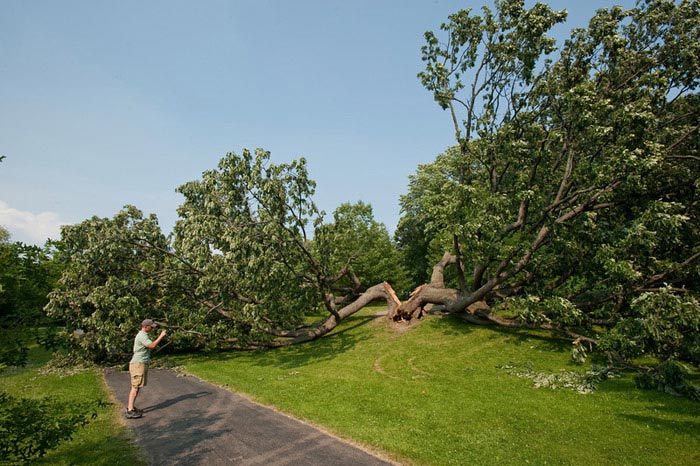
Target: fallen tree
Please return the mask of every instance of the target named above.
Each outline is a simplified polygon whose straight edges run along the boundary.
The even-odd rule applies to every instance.
[[[400,303],[388,280],[405,288],[406,282],[396,251],[385,227],[374,220],[371,207],[362,203],[341,205],[335,212],[332,223],[323,223],[323,215],[312,202],[314,183],[308,179],[304,160],[278,165],[269,162],[269,153],[260,149],[254,154],[246,150],[241,156],[231,153],[222,158],[217,169],[205,172],[201,179],[187,183],[178,189],[185,196],[172,239],[163,236],[155,216],[146,217],[131,205],[111,219],[94,217],[77,225],[64,227],[56,257],[66,268],[46,308],[50,315],[66,323],[73,346],[91,360],[122,359],[130,350],[131,334],[146,314],[173,331],[168,338],[179,350],[205,348],[253,349],[286,346],[316,339],[332,331],[340,322],[374,301],[385,302],[392,312]],[[82,338],[72,339],[70,332],[80,328]]]
[[[396,233],[403,251],[427,250],[436,263],[430,282],[419,287],[393,314],[395,321],[419,318],[428,304],[462,315],[471,322],[512,327],[541,328],[560,332],[574,339],[577,360],[595,347],[609,356],[611,364],[627,365],[643,354],[667,361],[700,362],[700,307],[698,303],[700,268],[698,121],[700,117],[698,60],[700,24],[697,1],[648,1],[627,12],[618,7],[598,11],[587,29],[574,31],[554,62],[543,59],[554,44],[542,34],[563,17],[540,3],[527,11],[520,0],[497,2],[498,12],[474,16],[467,9],[451,16],[443,28],[443,42],[428,32],[422,55],[427,67],[419,76],[441,106],[450,112],[457,144],[431,163],[418,168],[401,203],[405,215]],[[448,287],[444,275],[448,265],[453,270]],[[438,262],[440,251],[450,250]],[[425,234],[416,239],[421,226]]]
[[[407,301],[400,302],[389,283],[403,292],[407,275],[384,226],[374,221],[370,205],[341,205],[327,225],[312,199],[315,185],[308,177],[304,159],[275,165],[264,150],[226,155],[216,168],[177,189],[185,197],[172,238],[163,236],[156,220],[129,206],[112,219],[95,218],[64,229],[57,256],[67,267],[47,307],[49,314],[86,333],[73,344],[95,359],[123,357],[136,324],[147,314],[173,329],[171,339],[179,349],[280,347],[319,338],[372,301],[386,301],[391,319],[402,323],[420,318],[428,306],[461,316],[473,323],[556,331],[574,340],[574,358],[582,361],[592,349],[608,356],[609,364],[631,366],[639,356],[653,356],[659,363],[639,368],[649,374],[647,382],[680,388],[679,363],[700,363],[700,222],[699,85],[700,9],[696,1],[650,0],[627,12],[619,8],[599,10],[586,29],[574,31],[556,60],[545,58],[557,49],[547,32],[566,16],[539,3],[527,10],[521,0],[502,0],[476,17],[467,9],[450,16],[443,28],[444,41],[429,31],[423,53],[426,69],[418,76],[452,120],[457,144],[417,170],[402,201],[403,215],[396,236],[413,278],[423,276],[426,263],[435,263],[429,282],[417,287]]]

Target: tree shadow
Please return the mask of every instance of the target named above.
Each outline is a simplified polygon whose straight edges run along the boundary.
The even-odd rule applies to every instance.
[[[571,340],[550,331],[538,329],[522,328],[511,328],[494,325],[479,325],[467,322],[457,315],[445,315],[437,319],[441,331],[449,336],[469,335],[478,329],[485,329],[492,333],[491,339],[503,339],[504,342],[518,346],[533,346],[533,344],[540,350],[559,353],[568,351],[571,346]]]
[[[147,398],[141,398],[145,403],[144,417],[128,421],[128,427],[134,431],[136,441],[147,458],[149,465],[192,464],[203,464],[211,455],[215,439],[232,435],[232,427],[225,417],[229,414],[226,410],[211,410],[212,405],[221,408],[221,398],[215,390],[204,387],[193,381],[163,378],[159,384],[154,372],[153,384],[149,383]],[[107,383],[112,393],[125,395],[128,391],[129,381],[128,375],[108,370],[106,377]],[[173,372],[167,370],[157,372]]]
[[[233,428],[212,428],[212,426],[221,424],[223,413],[205,416],[196,416],[188,415],[172,416],[169,420],[167,429],[157,429],[145,427],[141,429],[137,427],[137,439],[149,459],[149,464],[200,464],[208,458],[211,452],[209,448],[202,446],[206,442],[210,442],[214,439],[231,434]]]
[[[407,325],[425,325],[427,324],[436,326],[441,332],[448,336],[459,336],[472,334],[477,326],[466,322],[458,316],[453,314],[439,312],[427,312],[428,318],[424,317],[417,323]]]
[[[604,393],[608,393],[614,396],[629,395],[632,391],[635,395],[635,401],[639,404],[638,412],[661,413],[666,413],[670,415],[683,416],[696,416],[698,420],[693,420],[692,423],[696,424],[695,433],[700,432],[700,402],[654,389],[643,389],[636,386],[633,379],[635,373],[626,373],[622,377],[608,379],[598,384],[598,392]],[[650,414],[649,418],[655,418],[655,414]],[[662,421],[667,420],[658,418]]]
[[[350,316],[339,327],[329,334],[316,340],[299,345],[273,349],[264,353],[264,357],[255,359],[256,364],[262,366],[271,366],[289,369],[308,365],[334,359],[339,355],[355,348],[358,344],[371,338],[368,334],[361,334],[356,331],[376,318],[372,316]]]
[[[116,451],[114,450],[124,444],[124,439],[117,435],[108,435],[97,441],[82,442],[72,441],[62,445],[57,449],[51,450],[42,458],[30,464],[41,465],[47,465],[64,464],[67,457],[71,458],[70,465],[103,466],[136,465],[141,465],[145,466],[148,464],[144,457],[138,454],[136,449],[133,450],[134,456],[122,450]],[[114,463],[116,458],[118,458],[118,462]]]
[[[377,316],[367,315],[353,315],[345,319],[338,327],[328,334],[315,340],[299,344],[279,348],[263,349],[247,353],[233,353],[227,352],[209,353],[205,356],[210,360],[225,361],[248,356],[253,364],[262,367],[273,367],[287,369],[292,369],[333,359],[339,355],[356,347],[360,343],[372,337],[357,330],[375,320]]]
[[[663,419],[657,416],[636,414],[619,414],[618,417],[626,421],[634,422],[645,426],[656,431],[665,432],[672,432],[683,435],[697,436],[700,431],[700,420],[681,420]]]

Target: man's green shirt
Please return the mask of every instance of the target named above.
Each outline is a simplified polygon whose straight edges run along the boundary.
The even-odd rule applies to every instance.
[[[140,330],[136,337],[134,341],[133,352],[133,356],[130,362],[134,363],[139,362],[146,363],[150,363],[151,349],[147,347],[152,343],[147,332]]]

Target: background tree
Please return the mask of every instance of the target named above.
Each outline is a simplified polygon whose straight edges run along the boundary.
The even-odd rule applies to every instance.
[[[392,241],[384,225],[374,220],[371,206],[361,202],[354,204],[344,203],[333,212],[333,223],[321,225],[316,231],[313,241],[313,249],[328,270],[348,270],[344,278],[339,281],[334,288],[336,295],[336,301],[347,303],[354,301],[366,290],[368,284],[374,284],[386,281],[391,283],[393,288],[402,292],[408,292],[411,286],[406,270],[402,265],[396,245]]]
[[[0,370],[7,365],[21,366],[25,364],[29,345],[35,339],[47,346],[53,346],[54,323],[41,311],[48,300],[47,296],[53,287],[60,273],[60,266],[53,258],[53,247],[50,241],[43,248],[18,242],[12,242],[10,232],[0,225]],[[1,163],[6,157],[0,156]]]
[[[60,269],[52,258],[50,242],[44,249],[19,242],[12,243],[10,233],[0,225],[0,372],[8,366],[23,366],[27,363],[29,347],[32,335],[46,346],[53,346],[53,333],[56,323],[47,319],[42,310],[48,295],[60,273]],[[71,438],[76,431],[87,424],[96,414],[94,409],[86,404],[68,405],[49,398],[39,400],[15,397],[0,391],[0,462],[11,464],[28,464],[44,455],[60,443]],[[0,156],[1,163],[5,156]]]
[[[435,163],[419,165],[416,174],[409,176],[408,192],[401,196],[401,205],[402,215],[397,226],[395,237],[404,265],[409,271],[414,287],[429,280],[432,267],[440,258],[445,250],[450,250],[452,243],[452,236],[447,225],[452,223],[455,214],[454,209],[447,211],[444,190],[450,190],[461,187],[461,183],[453,183],[460,175],[460,169],[456,167],[451,168],[443,163],[444,156],[438,156]],[[453,155],[459,151],[455,148],[450,149]]]
[[[50,244],[43,248],[18,242],[9,242],[10,234],[0,226],[0,342],[0,366],[5,365],[22,366],[26,362],[28,347],[35,340],[50,346],[55,323],[46,317],[42,310],[48,300],[47,295],[53,287],[60,273],[59,265],[52,258]]]
[[[699,320],[697,292],[700,251],[698,247],[698,127],[699,17],[697,1],[648,1],[629,11],[616,8],[599,10],[586,29],[575,31],[555,62],[542,60],[539,54],[551,51],[553,44],[543,33],[564,16],[538,4],[526,11],[521,0],[496,2],[497,16],[485,8],[483,18],[461,10],[442,27],[447,37],[444,45],[430,32],[423,50],[427,69],[419,76],[441,105],[452,112],[458,150],[448,152],[413,177],[428,181],[404,199],[405,209],[438,221],[441,231],[453,235],[452,249],[436,267],[432,279],[397,310],[396,319],[418,317],[426,303],[435,303],[474,322],[550,328],[575,338],[578,358],[595,344],[618,364],[645,353],[666,360],[683,360],[697,364]],[[457,287],[446,288],[442,271],[449,264],[457,265]],[[509,320],[498,314],[500,308],[518,314]],[[469,68],[473,82],[462,81]],[[457,119],[460,109],[465,117],[460,125]]]

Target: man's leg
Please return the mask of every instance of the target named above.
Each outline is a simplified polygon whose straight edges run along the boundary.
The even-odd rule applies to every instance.
[[[135,401],[137,397],[139,392],[139,388],[138,387],[134,387],[132,386],[129,394],[127,410],[129,411],[133,411],[135,403]]]
[[[131,383],[131,389],[129,395],[127,407],[127,418],[134,418],[141,417],[142,412],[135,409],[135,402],[141,387],[145,385],[145,365],[142,363],[130,363],[129,368]]]

